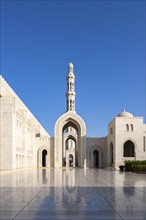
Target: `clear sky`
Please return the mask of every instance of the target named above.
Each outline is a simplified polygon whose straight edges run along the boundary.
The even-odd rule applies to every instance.
[[[76,94],[76,112],[85,120],[87,127],[87,136],[98,137],[107,136],[107,124],[124,108],[135,116],[145,116],[145,0],[102,1],[94,0],[65,0],[51,1],[21,0],[17,1],[9,0],[1,0],[1,74],[42,125],[48,131],[50,135],[54,135],[54,126],[57,119],[65,112],[66,108],[65,92],[67,87],[66,84],[67,66],[70,60],[74,65],[74,71],[76,78],[75,86]]]

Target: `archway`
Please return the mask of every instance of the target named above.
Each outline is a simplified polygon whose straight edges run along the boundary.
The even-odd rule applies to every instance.
[[[92,169],[93,167],[96,168],[94,167],[98,168],[102,168],[103,166],[103,151],[101,147],[97,145],[93,145],[95,146],[91,146],[89,154],[89,165]]]
[[[50,152],[50,148],[47,148],[49,147],[43,145],[43,146],[40,147],[37,152],[37,166],[40,167],[50,167],[51,165]]]
[[[98,150],[94,150],[93,154],[94,156],[94,166],[96,169],[99,165],[99,154]]]
[[[44,150],[42,152],[42,167],[46,167],[46,160],[47,152],[48,151]]]
[[[126,157],[135,157],[135,147],[134,143],[130,140],[126,141],[124,144],[124,145],[123,149],[124,147],[123,152],[123,156]]]
[[[77,150],[77,139],[73,139],[75,138],[71,136],[66,137],[68,138],[64,138],[65,148],[67,150]]]
[[[77,147],[76,149],[77,144],[76,143],[77,141],[73,139],[70,135],[68,138],[64,138],[64,139],[63,143],[64,141],[63,147],[62,166],[65,167],[69,167],[69,162],[68,158],[71,153],[74,158],[73,167],[77,166],[77,152],[76,154],[77,150],[76,152]]]
[[[69,158],[69,167],[72,167],[73,165],[73,156],[74,155],[70,154],[68,160]]]
[[[75,161],[77,161],[78,153],[77,145],[78,139],[78,128],[75,123],[71,122],[73,121],[69,121],[63,126],[62,131],[62,138],[63,142],[62,151],[62,166],[69,167],[70,167],[72,163],[72,167],[75,167]],[[74,156],[74,163],[72,160]],[[71,154],[72,156],[72,157],[70,156]]]
[[[68,111],[58,119],[55,125],[55,132],[54,153],[54,167],[62,167],[64,163],[64,158],[67,158],[67,154],[72,154],[75,162],[76,161],[78,160],[78,166],[81,167],[85,167],[86,165],[86,148],[85,150],[86,142],[86,126],[82,118],[74,112],[72,111]],[[65,142],[68,138],[74,140],[75,142],[75,149],[73,154],[73,149],[72,152],[67,153],[65,145]]]
[[[114,162],[113,151],[113,143],[111,141],[110,148],[110,166],[111,168]]]
[[[72,161],[72,167],[73,167],[77,166],[78,156],[78,149],[77,145],[78,139],[78,132],[77,128],[74,124],[70,123],[67,123],[63,128],[63,132],[62,137],[63,141],[63,145],[62,154],[63,152],[62,161],[62,166],[66,167],[70,167],[70,161],[71,159],[69,160],[71,154],[74,159],[74,161]]]

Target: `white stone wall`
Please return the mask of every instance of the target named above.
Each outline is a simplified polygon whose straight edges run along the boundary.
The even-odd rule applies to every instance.
[[[51,137],[50,140],[50,166],[53,167],[54,167],[54,137]]]
[[[143,118],[139,117],[129,118],[124,118],[116,117],[115,121],[116,125],[115,140],[116,149],[115,158],[115,166],[117,167],[121,164],[123,164],[125,160],[131,159],[140,160],[144,160],[143,141]],[[127,158],[123,156],[123,147],[124,143],[128,140],[130,140],[134,143],[135,147],[135,157],[133,158]],[[128,132],[126,129],[126,124],[131,125],[132,123],[133,127],[133,131],[129,130]]]
[[[144,156],[146,161],[146,124],[144,124],[144,128],[143,137],[143,148],[145,156],[144,154]]]
[[[143,118],[141,117],[115,117],[115,118],[111,123],[110,122],[108,127],[107,150],[107,166],[110,166],[110,144],[113,143],[113,152],[114,160],[113,165],[117,170],[119,167],[119,165],[124,165],[124,161],[127,160],[142,160],[146,159],[145,152],[144,147],[145,149],[144,141],[145,143],[145,137],[144,139],[145,133],[145,126],[143,122]],[[135,156],[133,157],[124,157],[123,152],[124,154],[124,143],[129,140],[134,143],[135,149]]]
[[[106,167],[113,167],[114,169],[115,165],[115,140],[116,142],[115,137],[116,128],[115,123],[115,119],[113,119],[108,125],[108,134],[107,138],[106,153],[106,159],[107,157],[106,163]],[[111,144],[113,147],[113,162],[111,159]]]
[[[13,132],[12,128],[13,124],[13,98],[11,97],[5,96],[7,97],[0,97],[0,123],[1,121],[0,128],[0,154],[1,152],[0,159],[0,169],[12,169],[13,165],[14,167],[13,160],[13,150],[16,150],[14,149],[13,148]]]
[[[10,87],[4,79],[0,75],[0,160],[0,169],[14,169],[19,168],[34,167],[38,166],[38,151],[40,147],[44,146],[44,148],[50,149],[50,136],[41,125],[24,104]],[[50,164],[50,152],[48,160]],[[38,133],[40,137],[35,137]]]
[[[86,166],[86,125],[82,118],[77,114],[73,111],[68,111],[60,117],[57,121],[55,125],[55,129],[54,131],[55,135],[54,142],[54,166],[57,167],[62,167],[63,157],[63,131],[64,127],[68,125],[69,128],[71,126],[70,123],[74,126],[76,127],[78,133],[77,137],[78,141],[78,167],[82,167]]]
[[[88,137],[86,139],[86,149],[87,163],[87,167],[94,167],[93,162],[93,158],[94,160],[93,154],[94,150],[97,150],[99,153],[99,168],[102,168],[106,166],[106,146],[107,138],[105,137],[101,138],[97,138],[93,137],[94,138]]]
[[[110,167],[118,169],[119,165],[123,164],[126,159],[142,160],[146,159],[146,125],[143,121],[143,117],[133,117],[129,112],[127,117],[123,117],[127,114],[125,111],[110,122],[108,126],[108,137],[96,138],[86,137],[86,125],[81,117],[73,111],[67,112],[58,119],[55,126],[55,137],[50,137],[49,135],[33,115],[16,94],[2,77],[0,75],[0,169],[16,169],[32,167],[42,167],[42,151],[47,150],[46,163],[46,167],[62,167],[62,142],[62,134],[64,126],[69,123],[73,124],[77,128],[78,134],[72,135],[72,136],[76,141],[76,146],[78,149],[78,167],[94,167],[95,158],[94,155],[94,151],[98,151],[98,168]],[[123,155],[123,149],[124,143],[128,140],[133,141],[135,148],[135,154],[134,158],[125,158]],[[111,161],[111,143],[113,147],[113,158]],[[129,129],[127,132],[127,125]]]

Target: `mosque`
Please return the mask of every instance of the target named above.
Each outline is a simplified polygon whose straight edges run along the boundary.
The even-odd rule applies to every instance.
[[[106,137],[98,138],[99,137],[92,138],[86,136],[86,125],[83,119],[75,112],[75,77],[73,69],[73,64],[69,62],[68,67],[66,101],[66,111],[63,115],[59,117],[55,124],[54,131],[54,137],[51,137],[33,115],[8,84],[2,76],[0,76],[0,170],[8,170],[37,167],[40,168],[44,167],[49,168],[53,167],[58,168],[67,167],[94,168],[105,168],[118,169],[120,165],[124,164],[124,160],[142,160],[146,159],[146,125],[144,122],[143,117],[135,117],[130,113],[125,111],[125,110],[118,114],[108,125],[108,133]]]

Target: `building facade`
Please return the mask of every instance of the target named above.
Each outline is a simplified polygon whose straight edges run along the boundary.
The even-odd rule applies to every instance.
[[[118,114],[108,125],[108,133],[106,137],[98,138],[99,137],[91,138],[86,136],[86,125],[83,119],[75,112],[75,77],[73,69],[73,64],[69,63],[68,67],[66,101],[66,111],[56,122],[54,130],[54,137],[50,137],[50,136],[20,99],[4,79],[1,75],[0,78],[0,170],[7,170],[34,167],[45,167],[49,168],[52,167],[59,168],[63,167],[100,168],[109,168],[118,169],[120,165],[124,164],[124,160],[142,160],[146,159],[146,124],[144,124],[143,117],[134,117],[131,113],[124,111]]]

